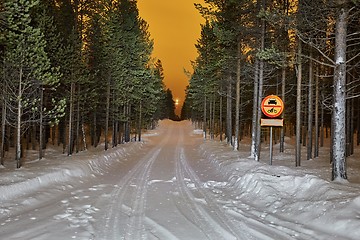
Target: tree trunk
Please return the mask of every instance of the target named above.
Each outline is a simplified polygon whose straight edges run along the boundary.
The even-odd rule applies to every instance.
[[[320,115],[321,113],[320,128],[320,147],[323,147],[324,145],[324,127],[325,129],[324,124],[324,108],[323,104],[319,105],[321,106],[321,111]]]
[[[117,133],[118,129],[117,122],[115,119],[114,113],[113,115],[113,126],[112,137],[113,147],[116,147],[118,144]]]
[[[301,56],[302,52],[302,48],[300,40],[298,42],[298,61],[297,82],[297,88],[296,109],[296,148],[295,163],[296,167],[301,165],[301,103],[302,73],[302,61]]]
[[[359,146],[360,144],[360,98],[358,98],[357,101],[357,146]]]
[[[227,138],[227,143],[230,145],[232,145],[233,141],[232,143],[232,79],[230,75],[228,80],[227,95],[227,113],[226,126],[227,134],[226,132]]]
[[[69,117],[69,121],[68,138],[68,156],[70,156],[72,154],[73,150],[73,116],[74,104],[74,100],[75,84],[73,83],[71,83],[70,96]]]
[[[126,121],[124,127],[125,127],[124,131],[125,137],[125,142],[130,142],[130,104],[128,103],[126,103],[126,105],[124,109],[125,113],[124,116],[125,114]]]
[[[115,104],[111,104],[112,106],[112,132],[111,136],[112,134],[111,140],[112,138],[112,147],[113,149],[116,145],[117,147],[116,131],[117,130],[116,125],[116,118],[115,116],[116,112],[115,108]],[[116,98],[113,93],[112,99],[116,99]]]
[[[97,121],[96,110],[93,114],[93,134],[92,145],[96,148],[98,144],[97,128]]]
[[[264,69],[264,63],[261,59],[259,62],[259,88],[257,104],[257,117],[256,142],[256,152],[255,159],[256,161],[260,161],[261,143],[261,124],[260,126],[261,113],[260,108],[261,110],[261,104],[263,96],[263,85],[264,77],[263,79]]]
[[[308,96],[308,124],[307,143],[307,160],[309,160],[313,158],[313,147],[312,149],[313,141],[313,61],[311,60],[312,56],[312,52],[310,52],[309,71],[309,77]]]
[[[139,142],[141,141],[141,137],[142,121],[142,102],[140,99],[139,108],[139,115],[138,130],[138,140]]]
[[[257,106],[258,111],[257,118],[257,126],[256,135],[257,133],[256,142],[256,155],[255,160],[258,161],[260,160],[261,144],[261,124],[260,126],[261,113],[260,108],[261,110],[261,104],[263,96],[263,92],[264,74],[264,62],[261,58],[259,61],[259,88]],[[261,41],[260,50],[263,51],[265,50],[265,43],[266,25],[265,20],[261,20]],[[262,8],[265,9],[266,7],[265,0],[263,0],[262,3]]]
[[[118,139],[118,143],[121,144],[123,143],[123,138],[121,126],[121,121],[117,121],[118,137],[117,135]],[[154,127],[150,128],[153,129],[154,129]]]
[[[75,143],[76,148],[76,152],[77,154],[80,150],[80,119],[81,119],[80,114],[80,86],[78,83],[78,92],[76,101],[77,101],[76,105],[77,111],[76,116],[76,132],[75,136],[76,144]]]
[[[285,103],[285,99],[286,83],[286,68],[284,65],[282,68],[282,90],[281,97],[283,102]],[[284,144],[285,142],[285,131],[284,127],[281,128],[280,137],[280,151],[281,153],[284,152],[285,148]],[[284,111],[282,114],[282,118],[284,118]]]
[[[256,147],[257,140],[257,135],[256,130],[257,132],[259,122],[258,117],[258,111],[260,111],[260,109],[258,109],[258,104],[259,96],[258,98],[259,90],[259,84],[258,71],[259,61],[257,58],[255,61],[255,74],[253,96],[253,106],[252,125],[252,135],[251,150],[250,157],[255,159],[259,159],[256,156],[257,152]]]
[[[350,119],[351,125],[350,129],[351,127],[351,131],[350,148],[350,154],[353,155],[354,153],[354,137],[355,131],[354,116],[355,108],[354,103],[354,99],[351,99],[351,110]]]
[[[44,135],[43,126],[43,90],[43,86],[41,86],[40,93],[40,111],[39,128],[39,159],[41,160],[43,157],[43,139],[44,141],[43,133]]]
[[[1,162],[0,160],[2,167],[4,164],[5,148],[6,124],[6,112],[7,108],[5,100],[5,95],[6,91],[4,85],[3,87],[3,91],[2,100],[3,98],[2,105],[2,118],[1,135],[1,141],[0,154]]]
[[[214,93],[213,100],[213,104],[212,119],[212,130],[211,139],[214,139],[215,137],[215,117],[216,113],[215,115],[216,109],[216,97]]]
[[[305,102],[302,105],[302,112],[303,114],[302,119],[303,119],[302,123],[301,138],[302,138],[301,142],[303,147],[306,147],[307,137],[307,125],[306,127],[307,121],[306,123],[307,115],[308,98],[308,94],[307,91],[304,91],[302,96],[302,100]]]
[[[223,98],[221,94],[220,98],[219,115],[219,125],[220,131],[219,129],[220,136],[220,140],[222,143],[223,139]],[[220,87],[220,91],[222,94],[222,87]]]
[[[209,135],[211,140],[213,138],[211,138],[212,136],[212,109],[213,111],[212,106],[213,103],[211,98],[209,98],[209,128],[208,126],[209,130]]]
[[[58,142],[59,144],[62,143],[62,151],[64,155],[66,152],[66,136],[67,138],[66,133],[66,120],[62,121],[61,121],[59,125],[59,131]]]
[[[240,119],[240,87],[241,75],[240,77],[241,72],[241,68],[240,64],[241,64],[240,58],[241,54],[241,43],[242,42],[238,41],[237,64],[236,85],[236,104],[235,109],[236,107],[235,116],[235,136],[233,149],[237,151],[239,150],[239,137]]]
[[[104,131],[105,137],[105,150],[108,150],[108,134],[109,130],[110,112],[110,96],[111,92],[110,87],[110,78],[108,81],[106,95],[106,112],[105,129],[105,133]]]
[[[37,128],[36,123],[32,123],[31,125],[31,129],[28,131],[31,132],[30,135],[30,139],[32,147],[32,150],[36,150],[37,144],[36,146],[37,139],[36,141]]]
[[[206,125],[207,117],[207,98],[205,94],[204,97],[203,112],[203,136],[204,140],[206,140],[207,134],[207,123]]]
[[[316,69],[315,87],[315,119],[314,123],[315,127],[315,136],[314,138],[315,142],[314,149],[314,158],[317,158],[319,155],[319,65]]]
[[[341,8],[337,18],[335,28],[335,58],[334,81],[333,118],[332,118],[334,130],[333,132],[332,155],[332,179],[347,179],[346,166],[346,158],[345,154],[346,150],[346,141],[345,137],[346,131],[346,118],[345,120],[346,112],[346,40],[347,34],[348,16],[349,14],[347,9]]]
[[[18,97],[17,104],[18,102],[17,111],[17,116],[16,143],[16,167],[19,168],[21,167],[21,127],[22,107],[22,90],[23,92],[22,85],[22,78],[23,76],[22,67],[20,67],[19,80],[18,93]]]
[[[84,150],[87,150],[86,137],[85,127],[84,126],[83,120],[82,118],[81,124],[82,132],[82,136],[84,148]]]

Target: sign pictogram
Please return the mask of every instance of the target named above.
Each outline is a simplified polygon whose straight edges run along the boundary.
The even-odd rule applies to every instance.
[[[266,97],[265,97],[262,102],[261,105],[261,109],[264,114],[268,117],[273,118],[275,118],[281,115],[284,109],[284,105],[283,102],[280,97],[279,97],[275,95],[270,95]]]

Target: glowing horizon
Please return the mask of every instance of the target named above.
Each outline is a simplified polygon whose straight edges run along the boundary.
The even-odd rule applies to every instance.
[[[188,71],[192,72],[191,61],[195,60],[197,56],[197,52],[195,46],[196,41],[200,36],[201,28],[200,24],[204,22],[204,20],[195,8],[194,3],[199,3],[204,4],[203,0],[180,0],[176,1],[150,0],[138,0],[138,5],[140,17],[144,19],[149,25],[149,29],[151,37],[154,41],[154,48],[153,57],[161,60],[164,70],[164,83],[172,92],[173,98],[178,100],[178,105],[176,114],[180,114],[181,107],[185,98],[185,91],[189,78],[184,74],[184,69]]]

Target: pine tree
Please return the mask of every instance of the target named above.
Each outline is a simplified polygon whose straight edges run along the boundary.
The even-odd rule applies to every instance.
[[[153,44],[149,37],[148,28],[147,23],[139,17],[136,2],[132,1],[121,1],[112,5],[112,9],[108,14],[108,21],[106,27],[106,34],[107,38],[106,53],[107,65],[110,73],[107,77],[108,85],[108,93],[112,91],[112,95],[117,96],[112,109],[117,109],[124,108],[123,114],[119,115],[124,124],[125,134],[125,141],[129,141],[130,127],[132,121],[138,130],[138,134],[140,137],[140,129],[142,125],[142,117],[145,110],[144,100],[149,97],[149,94],[157,93],[158,89],[153,89],[153,79],[152,70],[149,64]]]
[[[175,109],[175,102],[173,98],[172,91],[169,89],[167,89],[166,92],[165,102],[166,106],[166,116],[167,118],[172,120],[176,120]]]
[[[332,179],[347,179],[346,166],[346,141],[346,137],[353,134],[352,131],[345,131],[350,128],[351,121],[346,122],[347,110],[347,99],[350,94],[347,90],[347,85],[352,84],[353,78],[348,74],[349,68],[349,64],[353,66],[358,64],[358,46],[356,38],[358,31],[348,32],[349,26],[358,26],[359,13],[357,10],[359,6],[359,1],[344,0],[346,1],[324,1],[320,8],[315,1],[300,1],[299,16],[297,24],[297,37],[311,49],[311,53],[315,53],[319,57],[315,58],[308,54],[307,57],[321,65],[324,73],[333,72],[333,96],[328,98],[332,98],[332,103],[326,103],[326,107],[330,108],[332,113],[331,128],[332,134],[331,149],[332,175]],[[352,47],[348,48],[350,42]]]
[[[59,80],[59,75],[51,68],[51,64],[45,50],[46,42],[40,28],[33,27],[30,12],[39,2],[34,0],[29,1],[21,0],[5,1],[5,8],[7,12],[7,21],[9,28],[7,32],[7,43],[5,51],[5,70],[3,82],[6,90],[4,98],[4,103],[8,109],[6,117],[6,124],[10,125],[16,129],[16,156],[17,168],[21,167],[21,157],[22,151],[21,142],[22,134],[28,126],[29,122],[39,121],[39,116],[42,117],[44,111],[42,103],[43,100],[42,95],[44,86],[55,86]],[[61,111],[61,107],[55,106],[53,111],[57,112],[57,110]],[[46,110],[50,113],[52,110]]]
[[[154,108],[155,106],[154,118],[155,122],[157,120],[166,118],[166,113],[165,115],[164,109],[166,109],[165,99],[166,95],[166,91],[164,81],[163,83],[164,77],[164,71],[161,60],[159,58],[154,64],[154,71],[153,73],[155,81],[154,80],[155,89],[158,89],[158,100],[159,101],[155,102]]]
[[[107,72],[105,50],[105,43],[104,28],[105,20],[101,13],[104,11],[103,7],[100,3],[95,6],[93,11],[86,30],[86,37],[85,41],[87,42],[86,51],[86,60],[89,73],[89,80],[87,86],[83,91],[85,95],[84,97],[88,107],[85,110],[84,115],[89,117],[88,121],[91,123],[91,144],[96,148],[100,139],[101,128],[99,123],[102,115],[102,110],[103,108],[101,98],[105,90],[105,86],[102,84]]]
[[[81,21],[83,12],[81,11],[80,1],[62,0],[57,3],[55,21],[62,41],[63,51],[59,57],[60,69],[62,76],[59,88],[61,89],[59,92],[65,93],[67,105],[65,118],[61,119],[60,125],[61,132],[58,134],[63,137],[60,141],[63,143],[64,151],[67,146],[67,154],[71,155],[73,152],[79,137],[78,132],[78,128],[81,114],[79,106],[82,95],[82,85],[86,85],[88,75],[84,59],[82,34],[83,30]],[[65,130],[67,125],[68,134]],[[67,142],[65,136],[67,136]]]

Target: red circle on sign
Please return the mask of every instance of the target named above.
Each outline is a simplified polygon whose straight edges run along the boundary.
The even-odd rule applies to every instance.
[[[262,102],[261,105],[261,109],[264,114],[268,117],[273,118],[277,117],[281,115],[284,109],[284,105],[283,102],[280,97],[279,97],[275,95],[270,95],[266,97],[265,97]]]

